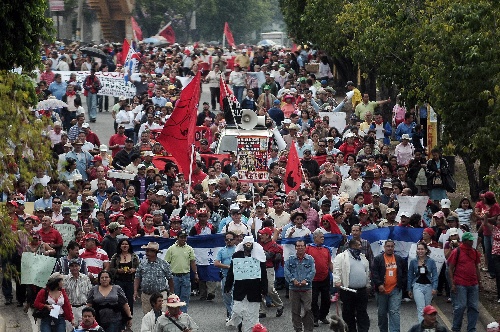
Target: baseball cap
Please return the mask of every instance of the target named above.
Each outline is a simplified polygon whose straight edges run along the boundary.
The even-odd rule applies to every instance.
[[[443,199],[440,201],[441,207],[442,208],[448,208],[448,210],[451,206],[451,201],[448,199]]]
[[[410,213],[406,211],[402,211],[401,213],[401,217],[405,216],[406,217],[411,217],[411,214]]]
[[[107,227],[108,230],[111,231],[112,231],[118,228],[122,228],[126,226],[120,224],[117,222],[111,222]]]
[[[266,234],[271,236],[273,233],[272,229],[269,227],[265,227],[258,231],[259,234]]]
[[[429,315],[432,314],[437,313],[437,311],[432,305],[428,305],[426,306],[425,306],[423,310],[423,314]]]
[[[129,138],[128,138],[124,141],[127,143],[133,143],[133,139]]]
[[[452,229],[451,227],[448,231],[449,236],[456,235],[460,234],[458,233],[458,229],[454,227]]]
[[[66,207],[62,208],[62,212],[63,216],[65,214],[71,214],[72,212],[70,207]]]
[[[462,236],[462,241],[468,240],[473,241],[474,241],[474,237],[472,233],[468,232],[465,232]]]
[[[89,128],[90,127],[89,123],[83,123],[82,126],[82,128]]]
[[[393,208],[387,208],[386,213],[387,214],[391,213],[395,213],[397,211]]]

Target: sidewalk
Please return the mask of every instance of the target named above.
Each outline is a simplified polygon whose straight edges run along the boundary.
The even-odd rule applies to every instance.
[[[24,312],[22,307],[17,307],[17,302],[15,301],[10,305],[5,305],[5,299],[0,291],[0,332],[37,332],[38,330],[34,331],[31,322],[34,319]]]

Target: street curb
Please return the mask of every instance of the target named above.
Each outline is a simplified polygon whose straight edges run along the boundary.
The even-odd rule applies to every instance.
[[[478,302],[479,320],[486,330],[486,326],[492,322],[496,322],[496,320],[494,318],[487,310],[482,304],[481,302]]]
[[[6,332],[6,324],[5,320],[1,314],[0,316],[0,332]]]

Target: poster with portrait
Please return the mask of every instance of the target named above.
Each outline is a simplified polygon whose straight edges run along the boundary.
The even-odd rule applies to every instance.
[[[268,169],[267,165],[268,157],[268,145],[269,141],[268,137],[256,136],[237,136],[238,174],[239,181],[244,182],[268,182]]]

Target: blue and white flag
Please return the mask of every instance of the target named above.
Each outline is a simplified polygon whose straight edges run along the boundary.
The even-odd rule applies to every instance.
[[[221,248],[225,246],[224,241],[224,234],[216,234],[214,235],[202,235],[187,238],[187,244],[191,246],[195,253],[198,274],[201,280],[208,281],[220,281],[219,272],[219,268],[217,268],[213,265],[218,252]],[[150,242],[158,242],[160,251],[157,256],[161,259],[164,259],[168,248],[175,243],[176,239],[157,237],[152,237],[148,236],[136,238],[130,240],[132,245],[133,251],[138,255],[141,260],[145,258],[145,251],[140,247],[146,245]]]
[[[385,227],[363,232],[360,236],[370,242],[371,248],[374,256],[381,254],[384,250],[383,248],[387,239],[391,239],[395,241],[395,253],[403,258],[407,258],[411,245],[421,240],[423,229],[421,228],[417,228],[394,226],[389,227]]]

